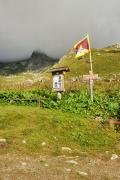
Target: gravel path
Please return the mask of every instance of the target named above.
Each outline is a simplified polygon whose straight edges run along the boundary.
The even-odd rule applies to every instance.
[[[14,154],[15,155],[11,154],[0,155],[0,179],[3,180],[77,180],[81,179],[100,180],[120,180],[120,159],[111,160],[109,155],[102,155],[102,154],[96,157],[92,156],[89,155],[89,156],[83,153],[79,156],[66,156],[66,155],[54,157],[37,155],[38,156],[25,156]]]

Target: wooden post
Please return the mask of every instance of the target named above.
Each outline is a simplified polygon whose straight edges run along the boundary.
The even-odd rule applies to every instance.
[[[93,75],[93,69],[92,60],[91,49],[90,52],[90,60],[91,72]]]
[[[93,90],[93,86],[94,82],[93,79],[90,79],[89,83],[90,81],[90,96],[92,102],[93,100],[93,95],[94,97]]]
[[[90,72],[89,70],[89,75],[83,75],[83,81],[89,81],[90,89],[90,95],[91,101],[93,101],[93,97],[94,95],[93,90],[94,80],[99,80],[100,78],[99,79],[98,74],[92,74],[91,70]]]
[[[62,98],[62,94],[59,92],[57,92],[57,98],[61,100]]]
[[[62,96],[61,92],[64,92],[65,91],[64,82],[64,76],[65,72],[69,72],[70,71],[68,67],[61,67],[57,68],[54,68],[49,71],[52,73],[53,81],[53,91],[57,93],[57,98],[60,99],[62,98]]]
[[[93,101],[93,96],[94,96],[93,92],[94,80],[90,78],[90,93],[91,101]],[[93,67],[92,62],[91,49],[90,51],[90,70],[91,68],[90,73],[91,77],[93,74]]]
[[[115,125],[120,125],[120,121],[116,121],[111,119],[109,121],[110,127],[114,129],[115,127]]]

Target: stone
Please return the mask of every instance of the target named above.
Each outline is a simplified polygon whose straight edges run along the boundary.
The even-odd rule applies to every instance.
[[[99,56],[102,54],[98,53],[95,55]]]
[[[64,170],[67,172],[71,172],[71,169],[67,168]]]
[[[70,161],[65,161],[68,163],[77,165],[79,163],[77,161],[73,160],[68,160]]]
[[[42,146],[46,146],[46,142],[42,142],[41,144]]]
[[[112,154],[111,159],[111,160],[115,160],[119,158],[120,157],[116,154]]]
[[[22,143],[25,144],[26,144],[26,140],[22,140]]]
[[[22,162],[22,166],[26,166],[27,165],[26,162]]]
[[[106,154],[109,154],[109,151],[105,151]]]
[[[72,151],[71,148],[67,147],[62,147],[62,151],[72,152],[70,151]]]
[[[88,176],[88,173],[80,171],[77,171],[78,174],[84,176]]]
[[[55,139],[53,140],[58,140],[56,136],[52,137]]]
[[[48,164],[46,163],[43,165],[46,167],[48,167]]]
[[[6,143],[6,139],[2,138],[4,139],[0,139],[0,143]]]

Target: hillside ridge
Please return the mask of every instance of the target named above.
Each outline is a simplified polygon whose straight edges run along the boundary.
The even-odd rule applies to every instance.
[[[101,76],[110,76],[114,74],[115,75],[120,76],[120,47],[119,49],[120,43],[119,43],[100,49],[93,48],[92,51],[92,57],[93,67],[93,71]],[[66,74],[66,77],[74,77],[85,74],[88,74],[90,70],[90,65],[89,54],[87,54],[83,57],[79,59],[76,59],[75,56],[73,49],[72,49],[66,53],[59,61],[59,62],[52,66],[56,68],[58,67],[67,66],[70,68],[70,72]]]

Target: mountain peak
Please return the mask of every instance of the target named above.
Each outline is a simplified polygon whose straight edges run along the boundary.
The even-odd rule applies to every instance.
[[[33,51],[31,57],[32,58],[36,58],[40,56],[44,56],[48,57],[47,54],[45,54],[44,52],[40,51],[35,50],[37,51]]]
[[[55,63],[59,60],[51,57],[50,57],[44,53],[39,51],[33,51],[32,56],[31,54],[30,58],[15,62],[14,60],[14,62],[10,62],[0,63],[0,74],[3,75],[15,74],[17,73],[29,71],[42,71],[49,66],[51,66],[55,64]]]

